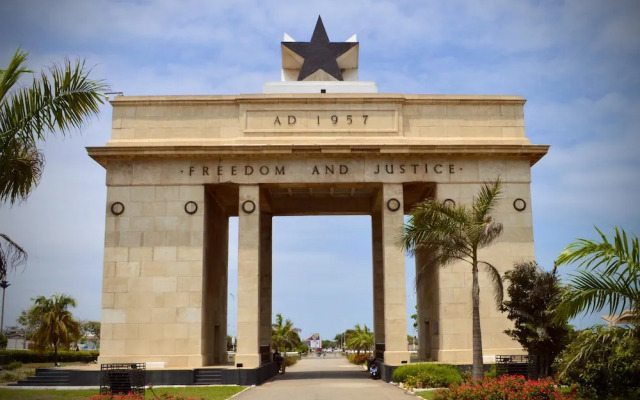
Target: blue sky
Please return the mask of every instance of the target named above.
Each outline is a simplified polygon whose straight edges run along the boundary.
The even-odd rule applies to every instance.
[[[207,1],[7,0],[0,2],[0,65],[5,66],[18,46],[30,53],[29,65],[33,70],[68,57],[83,57],[92,68],[93,77],[107,80],[113,90],[130,95],[212,94],[261,93],[263,82],[280,80],[280,42],[285,31],[298,41],[309,41],[317,18],[321,14],[331,41],[342,41],[357,33],[360,44],[359,79],[377,82],[380,92],[439,94],[514,94],[526,97],[525,123],[531,143],[552,145],[548,155],[532,168],[532,203],[537,261],[548,270],[563,247],[578,237],[594,238],[594,225],[610,233],[614,224],[640,234],[640,139],[640,2],[633,0],[512,1],[508,0],[466,1]],[[111,108],[107,103],[99,116],[78,133],[66,138],[51,138],[41,146],[48,160],[41,184],[24,204],[0,207],[0,229],[29,250],[30,257],[27,267],[10,275],[6,295],[5,326],[11,325],[33,297],[61,292],[74,296],[79,303],[74,312],[81,319],[99,319],[106,188],[104,170],[86,155],[85,146],[102,146],[110,136]],[[305,218],[277,218],[274,222],[274,311],[292,319],[306,337],[318,331],[327,338],[357,323],[372,324],[370,230],[367,217],[309,217]],[[407,261],[408,311],[412,311],[413,263]],[[231,293],[235,293],[236,254],[230,253]],[[580,328],[599,321],[598,315],[575,320]],[[238,237],[234,221],[229,236]],[[228,319],[233,333],[235,314]]]

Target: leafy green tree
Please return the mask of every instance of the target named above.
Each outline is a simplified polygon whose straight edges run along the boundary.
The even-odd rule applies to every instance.
[[[600,241],[596,240],[580,239],[568,245],[561,253],[556,262],[557,266],[576,263],[578,267],[577,274],[571,276],[569,292],[557,309],[560,315],[572,318],[583,312],[589,313],[598,312],[606,308],[611,315],[619,314],[629,307],[635,317],[634,324],[640,319],[640,249],[639,240],[636,235],[628,236],[624,230],[615,227],[615,234],[610,239],[596,227],[596,230],[600,236]]]
[[[346,341],[346,347],[349,349],[356,350],[358,355],[361,351],[368,351],[372,350],[374,343],[374,337],[373,333],[365,324],[363,329],[360,324],[356,324],[352,332],[348,337]]]
[[[640,399],[640,335],[637,329],[618,327],[605,327],[601,325],[597,325],[589,329],[579,332],[576,337],[558,357],[556,367],[562,382],[571,385],[577,385],[580,398],[587,400]]]
[[[286,351],[295,349],[301,344],[301,340],[290,319],[284,320],[282,314],[276,314],[276,320],[272,327],[272,346],[279,351],[281,350]]]
[[[7,347],[8,343],[8,339],[6,335],[5,336],[3,332],[0,332],[0,350],[5,350]]]
[[[503,286],[499,271],[492,264],[479,259],[478,251],[492,244],[502,232],[504,226],[494,220],[492,215],[502,191],[502,186],[499,179],[492,183],[485,183],[474,198],[470,206],[462,205],[449,206],[435,199],[429,199],[417,204],[411,212],[409,222],[405,224],[402,240],[403,247],[412,254],[421,251],[428,252],[435,265],[444,266],[457,261],[469,264],[472,274],[472,291],[473,378],[478,379],[483,378],[483,361],[480,319],[480,289],[478,281],[478,271],[480,266],[484,267],[493,284],[496,301],[499,308],[503,298]]]
[[[53,65],[34,79],[29,87],[18,87],[17,82],[26,74],[32,73],[24,65],[28,54],[18,49],[6,69],[0,70],[0,201],[7,201],[11,204],[26,199],[31,191],[38,183],[44,164],[44,156],[37,146],[37,141],[45,139],[48,133],[59,133],[64,135],[75,129],[79,129],[88,118],[98,114],[100,105],[104,102],[103,92],[108,88],[103,82],[89,79],[89,71],[82,61],[71,62],[67,61],[62,65]]]
[[[44,350],[52,346],[54,350],[54,362],[57,362],[58,347],[62,346],[69,348],[70,343],[78,340],[81,334],[80,323],[75,320],[71,312],[67,308],[76,306],[76,301],[71,297],[64,294],[56,294],[49,298],[41,296],[34,299],[34,306],[31,310],[35,318],[39,320],[39,325],[33,336],[33,340],[37,349]]]
[[[551,272],[543,271],[534,260],[529,262],[516,264],[513,270],[507,271],[504,278],[509,284],[507,291],[510,299],[503,302],[503,311],[508,313],[508,318],[514,322],[514,328],[504,332],[519,342],[529,354],[538,358],[538,372],[541,377],[547,376],[551,373],[550,368],[558,354],[569,344],[571,329],[566,318],[556,318],[556,308],[562,297],[563,291],[555,269]]]

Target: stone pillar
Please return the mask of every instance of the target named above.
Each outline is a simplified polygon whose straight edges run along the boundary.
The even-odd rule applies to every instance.
[[[385,338],[384,302],[384,284],[383,261],[382,238],[382,216],[380,211],[376,210],[372,215],[372,247],[373,291],[373,319],[374,343],[385,343]]]
[[[260,364],[259,346],[260,310],[259,300],[260,276],[260,198],[258,185],[239,185],[238,264],[238,332],[236,366],[246,368],[257,368]]]
[[[416,280],[418,339],[418,356],[421,361],[425,361],[431,359],[431,352],[433,336],[433,324],[438,321],[434,313],[434,303],[437,287],[434,283],[437,283],[437,276],[433,276],[437,271],[430,261],[428,253],[423,249],[415,254]]]
[[[203,353],[205,365],[215,365],[227,362],[226,336],[227,332],[227,307],[228,285],[228,233],[229,217],[221,204],[210,191],[205,196],[205,237],[204,254],[205,258],[203,278],[204,290],[202,333],[203,343]]]
[[[260,312],[260,345],[271,348],[271,343],[272,323],[271,319],[272,315],[272,215],[264,213],[260,215],[260,258],[259,262],[260,274],[260,292],[259,296]]]
[[[384,363],[390,365],[399,365],[409,362],[409,352],[407,347],[406,300],[405,265],[405,254],[399,243],[399,239],[404,221],[403,204],[403,184],[384,184],[382,192],[382,241],[384,284],[384,318],[385,342]]]

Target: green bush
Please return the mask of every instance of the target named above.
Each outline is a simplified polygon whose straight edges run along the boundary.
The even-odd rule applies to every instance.
[[[359,365],[363,365],[371,356],[371,355],[364,353],[360,353],[362,354],[348,354],[347,357],[348,361],[354,364]]]
[[[299,358],[295,356],[285,356],[283,362],[284,362],[286,367],[289,367],[295,365],[298,361]]]
[[[0,371],[0,383],[4,383],[15,382],[26,379],[27,377],[35,374],[35,369],[22,367],[12,371],[6,370]]]
[[[19,361],[24,364],[33,363],[42,363],[53,362],[54,358],[54,351],[49,351],[41,352],[30,350],[4,350],[0,352],[0,357],[7,363]],[[58,351],[58,362],[81,362],[88,363],[97,360],[99,353],[98,351]]]
[[[14,361],[3,367],[3,371],[4,370],[12,371],[22,367],[23,363],[19,361]]]
[[[495,378],[498,376],[497,372],[497,368],[496,364],[491,364],[489,371],[484,373],[484,377],[487,378]]]
[[[447,387],[454,383],[462,383],[462,378],[456,366],[444,364],[420,363],[415,364],[405,365],[399,367],[393,372],[392,379],[395,382],[401,382],[406,384],[407,378],[416,379],[416,382],[422,382],[423,387]]]

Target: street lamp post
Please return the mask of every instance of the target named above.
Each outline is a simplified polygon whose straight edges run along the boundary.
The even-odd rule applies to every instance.
[[[5,298],[5,292],[6,288],[10,285],[6,279],[0,282],[0,287],[1,287],[3,291],[2,298],[2,308],[0,320],[0,333],[4,332],[3,331],[4,310]]]

